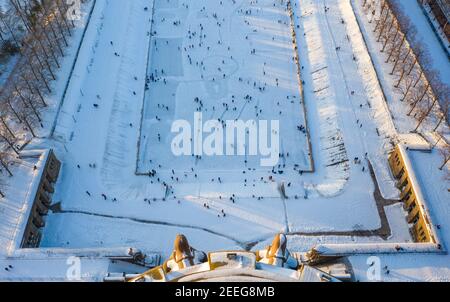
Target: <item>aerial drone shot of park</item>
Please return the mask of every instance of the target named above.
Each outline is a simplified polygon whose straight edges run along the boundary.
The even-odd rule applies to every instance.
[[[280,281],[447,281],[450,277],[450,259],[447,252],[450,241],[450,133],[449,129],[450,61],[449,1],[375,0],[52,0],[0,0],[0,280],[9,281],[144,281],[221,280],[249,278]],[[81,269],[75,276],[67,274],[71,261],[80,261]]]

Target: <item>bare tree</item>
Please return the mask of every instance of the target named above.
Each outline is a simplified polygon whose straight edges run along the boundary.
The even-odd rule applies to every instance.
[[[446,144],[443,148],[439,150],[443,158],[443,162],[441,166],[439,168],[440,170],[444,170],[443,169],[449,161],[450,159],[450,145],[448,144]]]
[[[433,131],[437,131],[438,127],[439,128],[443,121],[447,119],[448,117],[449,112],[449,108],[450,104],[449,105],[448,95],[447,98],[445,100],[441,101],[441,109],[442,109],[439,113],[438,117],[438,121]]]
[[[9,156],[10,155],[5,152],[0,152],[0,165],[8,174],[11,178],[13,175],[13,174],[10,168],[9,167],[9,161],[8,163]]]
[[[19,153],[14,144],[15,144],[15,138],[7,131],[5,131],[3,127],[2,128],[0,123],[0,141],[4,141],[9,147],[12,151],[18,155]]]
[[[407,114],[409,117],[415,109],[417,105],[419,105],[425,98],[428,94],[430,85],[428,84],[430,83],[422,84],[410,94],[410,99],[409,97],[408,101],[410,104],[410,110]]]

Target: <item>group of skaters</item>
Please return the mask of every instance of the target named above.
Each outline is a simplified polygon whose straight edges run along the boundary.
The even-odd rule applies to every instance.
[[[362,159],[358,157],[354,157],[353,162],[356,165],[362,165],[362,169],[361,167],[362,172],[365,172],[366,170],[366,166],[362,163]],[[364,158],[367,162],[368,160],[368,153],[366,152],[364,156]]]

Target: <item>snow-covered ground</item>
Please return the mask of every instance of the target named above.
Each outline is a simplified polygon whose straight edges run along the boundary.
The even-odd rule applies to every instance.
[[[401,106],[385,99],[377,75],[383,68],[377,60],[372,66],[370,42],[366,46],[355,15],[361,20],[365,17],[356,9],[354,13],[350,0],[292,0],[293,24],[286,8],[287,0],[216,0],[185,1],[181,0],[97,0],[63,101],[58,111],[56,101],[45,122],[50,125],[56,111],[57,117],[49,138],[32,142],[28,148],[52,147],[63,164],[53,200],[61,203],[61,210],[48,215],[41,248],[109,248],[130,246],[168,256],[176,233],[184,233],[194,247],[204,250],[256,249],[268,244],[276,232],[289,233],[289,249],[304,252],[317,244],[411,243],[405,216],[387,162],[387,156],[398,136],[411,126],[410,121],[393,119]],[[191,121],[199,106],[201,100],[204,119],[280,120],[280,152],[286,154],[275,169],[260,166],[258,157],[230,156],[176,157],[171,152],[171,123],[179,118]],[[409,273],[409,280],[432,279],[436,266],[439,280],[450,275],[448,266],[441,255],[421,255],[431,272],[423,278],[407,269],[413,263],[420,269],[428,270],[414,259],[416,255],[382,256],[389,264],[400,258],[394,281]],[[431,201],[438,200],[435,219],[442,224],[450,222],[444,189],[448,185],[435,170],[429,170],[425,192]],[[358,278],[365,281],[366,255],[350,257]],[[430,154],[413,154],[413,161],[425,165]],[[299,58],[303,94],[297,77],[296,50]],[[310,137],[297,130],[298,125],[308,126]],[[431,155],[434,166],[439,160],[436,149]],[[57,91],[63,91],[65,81],[57,81]],[[291,31],[295,31],[298,45],[292,43]],[[279,191],[284,183],[287,198]],[[152,170],[157,172],[153,178],[146,174]],[[420,172],[433,166],[420,166]],[[388,99],[394,92],[384,91]],[[434,180],[434,187],[427,183]]]
[[[154,10],[145,2],[100,1],[85,39],[80,61],[75,70],[54,135],[64,146],[58,154],[64,163],[54,199],[62,204],[62,212],[49,215],[42,246],[120,246],[129,241],[142,248],[167,254],[170,250],[151,238],[169,237],[176,230],[194,238],[203,232],[216,238],[209,247],[241,247],[270,238],[277,232],[305,233],[330,232],[346,232],[351,236],[354,231],[375,230],[382,227],[373,194],[375,188],[365,157],[372,161],[378,173],[386,173],[385,158],[378,161],[379,147],[386,146],[385,138],[377,139],[375,127],[370,122],[360,127],[368,106],[359,109],[363,99],[380,93],[365,90],[365,79],[345,51],[352,51],[352,44],[344,45],[346,27],[337,28],[335,33],[326,31],[308,41],[298,32],[300,61],[304,69],[305,91],[313,143],[313,156],[316,166],[316,173],[298,173],[300,169],[309,169],[308,146],[305,136],[296,126],[304,124],[295,64],[292,60],[295,49],[290,37],[291,25],[285,2],[261,1],[257,3],[224,1],[222,5],[208,1],[191,2],[155,1]],[[256,165],[257,161],[238,156],[204,158],[195,161],[189,156],[176,158],[170,153],[171,121],[180,118],[191,120],[198,105],[193,101],[197,97],[204,102],[203,113],[209,118],[280,119],[281,152],[290,153],[276,170],[284,174],[272,174],[270,170]],[[325,18],[318,3],[310,18],[298,19],[305,31],[320,30],[317,26],[340,21],[338,14]],[[317,96],[308,78],[320,60],[328,69],[322,82],[330,86]],[[126,236],[129,231],[113,232],[117,224],[135,225],[136,231]],[[149,90],[144,90],[146,77],[152,74],[160,80],[149,83]],[[284,182],[288,199],[281,198],[279,186]],[[342,55],[334,51],[333,43],[342,43]],[[140,175],[151,169],[158,171],[155,177]],[[174,192],[168,195],[162,182],[169,184]],[[383,186],[383,191],[392,192],[393,182]],[[87,235],[90,221],[96,234]],[[307,13],[311,9],[305,3],[300,13]],[[347,70],[341,66],[354,64],[354,70]],[[225,111],[221,103],[228,103],[231,111]],[[247,94],[253,97],[251,103],[244,99]],[[361,164],[353,163],[355,157],[361,158]],[[263,111],[256,117],[255,106]],[[320,44],[322,53],[313,52]],[[328,103],[321,107],[321,97]],[[403,221],[402,214],[393,220]],[[159,103],[170,108],[158,108]],[[236,204],[230,200],[234,193]],[[81,229],[79,220],[85,221]],[[371,150],[371,143],[378,149]]]

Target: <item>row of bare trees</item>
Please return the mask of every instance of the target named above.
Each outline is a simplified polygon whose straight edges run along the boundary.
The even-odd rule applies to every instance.
[[[69,44],[69,40],[75,26],[70,17],[70,7],[66,0],[8,0],[6,9],[0,12],[0,42],[12,45],[17,49],[16,62],[7,79],[0,88],[0,172],[12,176],[12,172],[8,167],[10,162],[19,155],[20,147],[18,142],[23,142],[24,136],[36,137],[38,128],[43,127],[42,118],[42,111],[47,105],[45,96],[53,92],[51,82],[56,79],[57,69],[61,67],[61,62],[65,49]]]
[[[431,67],[429,54],[422,42],[416,38],[417,29],[403,12],[397,0],[364,0],[362,4],[365,12],[369,17],[369,22],[374,24],[373,31],[380,46],[380,51],[386,55],[385,63],[390,63],[392,67],[390,74],[396,76],[394,86],[401,94],[400,101],[408,103],[409,107],[407,115],[415,118],[417,122],[413,131],[417,132],[427,118],[431,123],[435,123],[431,130],[436,131],[444,124],[448,125],[450,88],[441,79],[440,74]],[[441,169],[447,164],[450,158],[450,151],[448,143],[440,150],[444,159]]]
[[[370,14],[370,22],[375,24],[373,31],[381,47],[380,52],[384,53],[386,57],[386,63],[392,63],[391,75],[395,75],[397,79],[394,84],[402,96],[401,101],[406,101],[409,105],[409,109],[407,115],[415,117],[417,121],[416,125],[413,131],[417,131],[424,121],[428,118],[435,122],[434,131],[436,131],[444,122],[448,122],[450,88],[441,79],[439,73],[431,68],[429,53],[421,41],[416,39],[417,30],[409,18],[404,14],[397,1],[393,0],[363,0],[363,7],[367,15]]]

